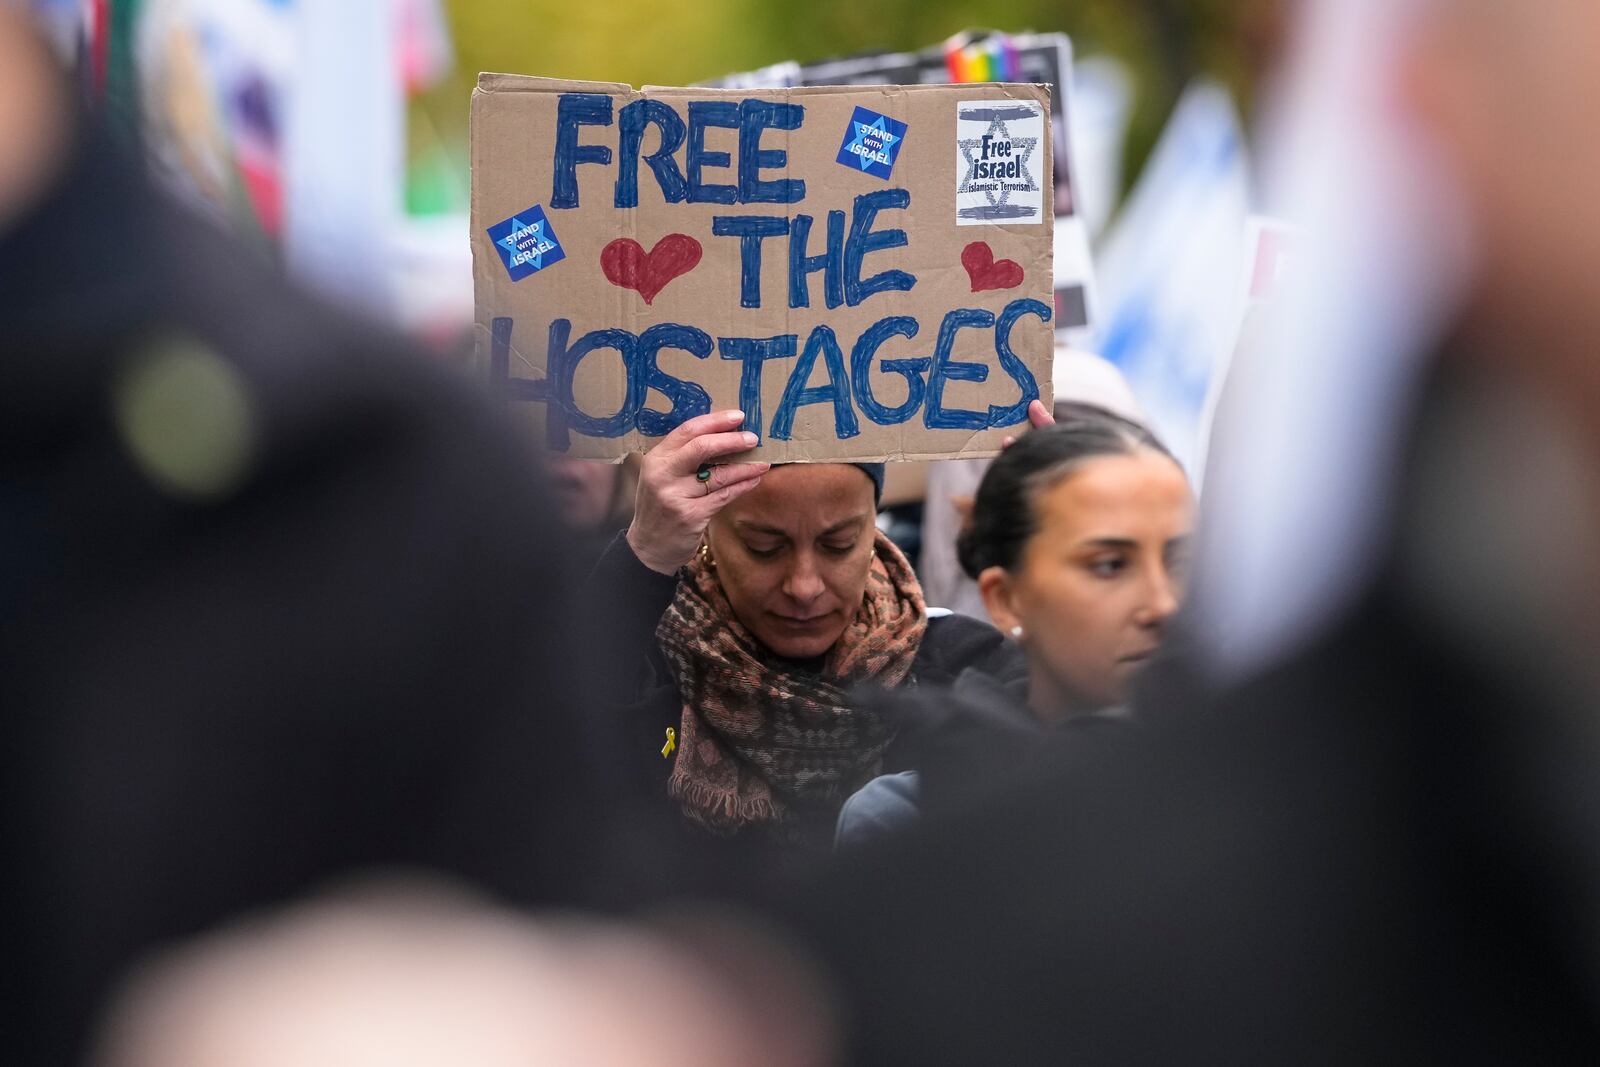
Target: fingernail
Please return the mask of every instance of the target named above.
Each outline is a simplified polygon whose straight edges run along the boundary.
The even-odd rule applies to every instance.
[[[747,431],[743,435],[743,442],[748,447],[754,447],[758,442],[757,436],[752,432]]]
[[[742,422],[744,418],[744,412],[737,410],[731,410],[723,413],[724,418],[731,422]]]

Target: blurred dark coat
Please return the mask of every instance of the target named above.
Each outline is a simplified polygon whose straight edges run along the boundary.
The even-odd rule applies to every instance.
[[[1182,658],[1155,669],[1137,703],[1149,713],[1141,744],[1089,761],[1069,745],[1031,772],[885,848],[854,856],[829,891],[800,908],[852,1009],[856,1064],[1116,1064],[1593,1063],[1600,1058],[1600,764],[1593,688],[1568,684],[1549,658],[1511,656],[1512,620],[1488,614],[1478,642],[1441,624],[1398,533],[1394,561],[1346,616],[1257,678],[1219,691]],[[1484,582],[1483,570],[1448,574],[1458,586]],[[1479,527],[1454,525],[1457,536],[1478,537]],[[1491,492],[1474,505],[1504,506]],[[1511,575],[1526,561],[1502,559]]]
[[[395,335],[354,322],[290,291],[249,252],[167,202],[104,140],[88,135],[44,203],[0,232],[0,693],[4,693],[7,881],[16,898],[9,912],[6,1062],[72,1063],[95,1007],[126,966],[152,947],[362,870],[414,867],[466,879],[521,904],[594,899],[612,813],[626,819],[629,779],[610,771],[617,746],[568,685],[573,611],[564,556],[523,444],[463,379],[427,363]],[[248,461],[214,493],[190,496],[151,472],[125,414],[126,389],[155,352],[194,353],[236,387],[248,408]]]
[[[873,847],[888,833],[911,827],[925,817],[939,818],[949,807],[958,807],[984,784],[1011,780],[1063,746],[1074,746],[1080,759],[1093,760],[1097,751],[1137,743],[1142,729],[1121,709],[1075,715],[1046,724],[1027,705],[1029,681],[1026,660],[1019,656],[1010,673],[997,675],[974,669],[964,670],[951,686],[915,686],[877,694],[873,706],[897,726],[896,759],[900,780],[876,779],[849,799],[839,818],[838,848]]]

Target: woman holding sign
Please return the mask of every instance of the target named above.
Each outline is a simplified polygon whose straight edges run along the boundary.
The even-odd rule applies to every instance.
[[[628,717],[668,796],[688,823],[714,835],[827,846],[843,799],[893,764],[894,731],[885,720],[848,697],[860,685],[948,684],[969,668],[1009,678],[1023,670],[1018,649],[987,624],[959,616],[929,617],[917,579],[903,554],[875,527],[883,465],[722,463],[756,444],[739,411],[691,418],[644,457],[633,524],[603,555],[592,582],[611,614],[605,643],[613,652],[601,684]],[[1036,403],[1032,419],[1046,422],[1050,415]]]

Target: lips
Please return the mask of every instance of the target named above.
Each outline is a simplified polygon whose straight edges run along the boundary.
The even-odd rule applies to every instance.
[[[814,628],[831,617],[833,612],[802,618],[775,614],[771,617],[784,626],[797,629],[805,629]]]

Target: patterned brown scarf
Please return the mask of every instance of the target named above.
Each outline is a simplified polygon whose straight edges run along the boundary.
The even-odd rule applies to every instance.
[[[905,556],[879,531],[864,597],[854,618],[825,657],[820,672],[801,670],[771,653],[735,617],[713,566],[699,555],[679,580],[675,599],[658,626],[657,637],[684,701],[677,759],[667,787],[689,820],[721,836],[758,824],[799,834],[800,810],[831,816],[852,792],[878,773],[891,733],[878,716],[849,706],[845,693],[865,681],[891,688],[906,679],[928,624],[922,591]]]

